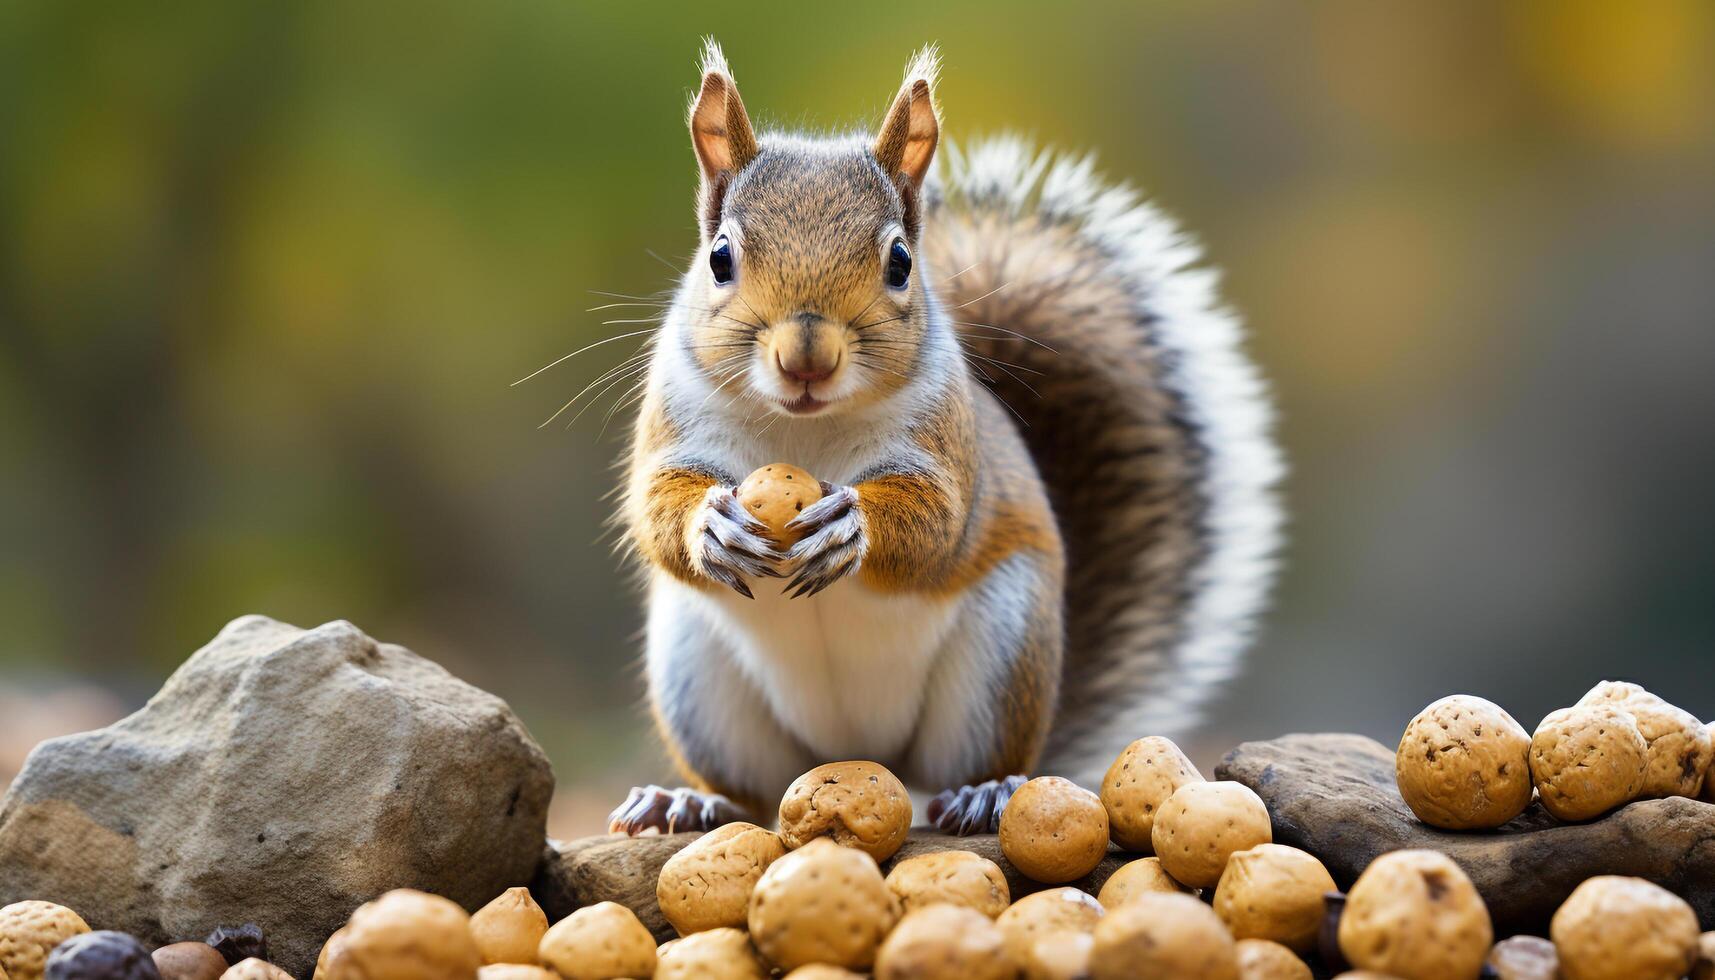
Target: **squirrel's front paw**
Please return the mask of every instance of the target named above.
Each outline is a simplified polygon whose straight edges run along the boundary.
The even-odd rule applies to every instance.
[[[731,588],[748,598],[755,598],[744,577],[783,577],[778,566],[785,558],[765,536],[767,528],[749,514],[738,500],[734,488],[718,486],[709,487],[692,523],[690,547],[693,564],[702,575]]]
[[[857,491],[849,486],[833,486],[823,483],[824,496],[788,523],[787,527],[804,535],[787,554],[787,559],[796,566],[796,574],[782,592],[791,592],[793,598],[814,595],[843,577],[857,570],[868,548]]]

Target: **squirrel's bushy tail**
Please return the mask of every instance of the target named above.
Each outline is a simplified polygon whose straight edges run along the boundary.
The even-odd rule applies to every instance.
[[[956,323],[980,375],[1015,414],[1051,494],[1067,548],[1066,659],[1060,709],[1042,768],[1094,781],[1128,741],[1147,734],[1180,735],[1197,720],[1202,704],[1234,673],[1271,583],[1281,516],[1271,488],[1282,473],[1264,384],[1242,351],[1239,323],[1218,304],[1215,272],[1197,266],[1201,252],[1173,223],[1127,188],[1102,181],[1089,158],[1060,157],[1011,137],[949,151],[945,177],[930,195],[925,245],[948,316]]]

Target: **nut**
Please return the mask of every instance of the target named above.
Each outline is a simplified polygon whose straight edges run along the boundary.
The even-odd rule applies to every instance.
[[[682,935],[719,927],[744,927],[752,891],[766,868],[787,851],[777,834],[750,823],[735,822],[710,831],[670,858],[662,867],[656,889],[659,906],[667,921]]]
[[[1632,714],[1608,703],[1559,709],[1545,717],[1533,736],[1529,761],[1542,806],[1561,820],[1588,820],[1636,798],[1645,781],[1649,750]]]
[[[628,908],[609,900],[577,910],[551,927],[542,938],[538,951],[539,962],[569,980],[607,980],[611,978],[651,976],[657,964],[656,945],[650,932]]]
[[[251,956],[228,968],[221,976],[219,980],[294,980],[291,976],[276,966],[268,962]]]
[[[1003,872],[997,864],[970,851],[944,851],[924,854],[898,861],[886,876],[886,884],[907,913],[930,904],[947,903],[971,908],[993,919],[1010,905],[1010,891]]]
[[[1312,974],[1306,962],[1290,949],[1278,943],[1263,939],[1247,938],[1236,941],[1236,951],[1240,980],[1311,980]]]
[[[1139,977],[1195,977],[1201,980],[1239,980],[1235,942],[1214,911],[1194,897],[1185,894],[1159,893],[1142,895],[1103,918],[1094,931],[1089,964],[1093,980],[1128,980]]]
[[[1029,962],[1033,947],[1044,937],[1063,932],[1090,934],[1105,914],[1103,906],[1087,893],[1073,887],[1061,887],[1038,892],[1021,898],[997,918],[996,923],[1004,935],[1007,948],[1013,959],[1021,963]]]
[[[1460,867],[1440,852],[1425,850],[1402,850],[1381,855],[1366,868],[1348,893],[1338,932],[1340,950],[1353,967],[1392,975],[1403,980],[1475,980],[1493,939],[1492,924],[1482,898]]]
[[[147,948],[133,936],[120,932],[103,930],[76,934],[54,947],[48,955],[41,975],[49,980],[160,980]]]
[[[1097,895],[1098,900],[1107,909],[1111,911],[1137,895],[1150,893],[1169,892],[1196,893],[1192,889],[1176,881],[1162,868],[1159,858],[1149,857],[1130,861],[1114,872],[1103,885]]]
[[[1693,715],[1665,701],[1634,683],[1603,681],[1577,702],[1581,705],[1608,703],[1632,713],[1648,747],[1648,769],[1640,795],[1646,797],[1697,796],[1703,785],[1703,776],[1715,754],[1710,731]]]
[[[559,975],[543,967],[518,964],[490,964],[479,968],[476,980],[560,980]]]
[[[13,980],[40,980],[49,952],[70,937],[88,933],[90,929],[83,919],[71,909],[45,901],[27,900],[0,907],[0,968]]]
[[[230,966],[248,958],[256,958],[267,961],[268,949],[263,930],[255,923],[244,923],[237,926],[224,926],[216,928],[204,941],[219,951]]]
[[[904,843],[912,821],[912,807],[907,790],[897,777],[878,763],[863,761],[823,764],[798,777],[788,789],[781,802],[779,812],[780,837],[788,849],[795,849],[818,837],[831,837],[837,844],[862,850],[880,863],[893,855]]]
[[[802,534],[785,526],[802,511],[822,497],[819,480],[806,471],[790,464],[776,463],[764,466],[752,472],[737,489],[736,494],[742,506],[768,528],[768,535],[778,547],[787,548],[796,543]]]
[[[350,917],[341,948],[327,962],[330,980],[468,980],[482,962],[469,930],[469,917],[461,907],[446,898],[409,889],[397,889],[359,907]]]
[[[1269,813],[1259,796],[1242,784],[1230,781],[1211,782],[1193,782],[1182,786],[1158,809],[1152,833],[1155,853],[1169,875],[1183,884],[1199,888],[1216,886],[1231,854],[1273,841]]]
[[[328,980],[334,975],[335,969],[333,962],[344,957],[345,943],[349,933],[349,924],[335,931],[324,943],[319,953],[312,980]]]
[[[1696,964],[1690,974],[1690,980],[1715,980],[1715,932],[1706,932],[1701,935],[1699,942],[1699,951]]]
[[[780,969],[789,970],[808,963],[824,963],[856,969],[869,969],[880,943],[899,918],[898,902],[889,891],[873,859],[859,849],[842,847],[827,838],[818,838],[776,860],[765,870],[751,897],[747,923],[754,943],[767,960]]]
[[[1018,971],[1005,949],[1003,934],[991,918],[971,908],[948,904],[931,904],[906,914],[878,950],[875,963],[875,977],[880,980],[1014,980]]]
[[[1173,741],[1163,737],[1151,736],[1134,741],[1118,756],[1105,775],[1099,795],[1107,813],[1112,840],[1120,849],[1147,854],[1153,853],[1152,833],[1156,810],[1184,783],[1204,781],[1204,777]]]
[[[1089,973],[1089,958],[1094,939],[1090,933],[1061,931],[1052,933],[1036,939],[1030,946],[1020,965],[1026,980],[1087,980]]]
[[[864,980],[863,975],[843,968],[826,964],[808,964],[795,969],[785,975],[784,980]]]
[[[1435,701],[1418,714],[1407,727],[1396,752],[1396,779],[1401,796],[1420,820],[1435,827],[1460,830],[1498,827],[1522,813],[1532,800],[1533,788],[1529,761],[1530,735],[1504,710],[1488,700],[1468,695],[1455,695]]]
[[[218,980],[228,968],[226,960],[217,950],[205,943],[192,941],[175,943],[160,947],[152,953],[152,959],[162,980]]]
[[[1485,961],[1498,980],[1560,980],[1558,956],[1553,943],[1542,937],[1519,935],[1495,943]]]
[[[483,962],[487,964],[504,963],[535,964],[540,940],[549,927],[546,916],[525,887],[514,887],[505,891],[471,916],[469,929]]]
[[[740,929],[722,927],[692,934],[673,942],[671,949],[662,953],[654,976],[655,980],[767,980],[770,974],[752,946],[747,934]]]
[[[1581,883],[1553,915],[1550,932],[1565,980],[1676,980],[1692,970],[1698,958],[1700,941],[1698,919],[1689,905],[1678,896],[1644,879],[1618,876],[1596,876]]]
[[[1043,883],[1061,883],[1080,878],[1094,870],[1107,852],[1109,841],[1108,815],[1099,796],[1061,777],[1047,776],[1029,780],[1014,793],[1003,812],[999,827],[999,841],[1003,854],[1025,876]]]
[[[1298,954],[1308,954],[1315,946],[1325,911],[1324,895],[1337,889],[1331,875],[1316,857],[1298,848],[1270,843],[1232,854],[1213,895],[1215,911],[1237,939],[1266,939],[1282,944]]]

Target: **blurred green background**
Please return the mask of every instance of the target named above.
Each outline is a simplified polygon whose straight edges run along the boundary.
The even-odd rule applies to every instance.
[[[127,4],[8,0],[0,20],[0,770],[45,734],[97,724],[136,704],[230,617],[255,610],[304,625],[345,617],[508,698],[551,752],[563,790],[554,830],[590,831],[629,782],[664,775],[637,701],[637,597],[603,535],[623,417],[603,428],[604,402],[568,428],[536,425],[632,346],[614,343],[513,388],[510,383],[578,346],[633,326],[603,324],[599,291],[652,294],[694,244],[693,167],[682,118],[701,34],[722,39],[753,117],[780,126],[874,125],[914,47],[939,40],[947,66],[939,93],[951,137],[1009,128],[1100,155],[1107,172],[1136,182],[1203,239],[1277,394],[1290,461],[1291,544],[1277,604],[1247,670],[1190,744],[1204,762],[1240,739],[1305,728],[1362,730],[1389,741],[1424,702],[1458,689],[1489,694],[1529,724],[1606,675],[1638,679],[1706,717],[1715,712],[1715,121],[1715,6],[1703,2],[1417,3],[696,4],[230,2]]]

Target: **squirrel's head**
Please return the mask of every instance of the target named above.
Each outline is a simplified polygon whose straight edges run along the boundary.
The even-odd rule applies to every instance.
[[[923,184],[936,148],[939,128],[931,91],[936,68],[935,51],[928,47],[915,58],[874,139],[756,135],[724,59],[712,40],[705,49],[701,87],[689,110],[689,127],[701,174],[698,211],[701,245],[686,279],[681,308],[688,319],[686,342],[697,365],[728,396],[796,416],[842,412],[883,399],[910,380],[930,324],[929,299],[918,254]]]

